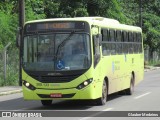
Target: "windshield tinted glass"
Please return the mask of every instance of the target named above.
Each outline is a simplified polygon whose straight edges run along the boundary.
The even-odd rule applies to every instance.
[[[37,35],[27,36],[24,38],[23,57],[23,66],[25,70],[34,71],[42,71],[69,70],[75,70],[86,69],[90,66],[91,62],[89,35],[85,34],[71,33],[67,33],[65,34],[55,34],[41,35]]]

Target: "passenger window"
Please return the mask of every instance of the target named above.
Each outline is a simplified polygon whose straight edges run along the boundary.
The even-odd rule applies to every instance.
[[[116,41],[121,42],[122,40],[122,35],[121,31],[116,31]]]
[[[133,42],[133,36],[132,32],[129,32],[129,42]]]
[[[124,41],[124,42],[128,42],[128,32],[125,32],[124,30],[123,35],[124,39],[123,37]]]
[[[137,41],[141,43],[142,42],[142,38],[141,33],[137,33]]]
[[[102,29],[101,34],[102,32],[102,41],[109,41],[109,39],[108,30],[106,29]]]
[[[110,40],[108,41],[114,42],[115,40],[115,31],[114,30],[110,30],[109,33],[109,38]]]
[[[134,42],[138,42],[137,39],[137,34],[135,33],[133,33],[133,40]]]

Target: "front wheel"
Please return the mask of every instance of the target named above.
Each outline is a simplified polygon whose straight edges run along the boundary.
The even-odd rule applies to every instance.
[[[42,105],[44,106],[48,106],[52,104],[52,100],[41,100]]]
[[[108,91],[106,81],[104,79],[102,89],[102,97],[98,98],[97,100],[97,104],[100,105],[105,105],[105,104],[107,100]]]

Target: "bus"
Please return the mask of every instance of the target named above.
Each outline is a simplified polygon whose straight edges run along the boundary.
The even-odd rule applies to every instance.
[[[125,92],[125,94],[132,95],[135,86],[143,79],[144,73],[144,59],[143,46],[142,31],[140,27],[133,26],[122,24],[119,21],[112,19],[100,17],[78,17],[74,18],[60,18],[37,20],[26,22],[23,29],[23,38],[20,45],[21,49],[22,75],[22,82],[23,96],[25,100],[40,100],[43,106],[51,105],[53,100],[93,100],[99,105],[103,105],[106,103],[108,95],[121,91]]]

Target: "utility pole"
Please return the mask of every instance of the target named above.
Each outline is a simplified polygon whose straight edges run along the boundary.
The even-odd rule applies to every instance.
[[[23,45],[21,45],[23,37],[23,28],[25,20],[25,0],[18,0],[19,6],[19,28],[20,38],[19,45],[20,43],[19,50],[19,84],[21,87],[22,83],[22,70],[21,72],[22,65],[21,52],[22,54],[21,50],[22,52],[22,47],[21,46]]]
[[[142,29],[142,0],[139,0],[139,25]]]

